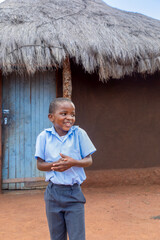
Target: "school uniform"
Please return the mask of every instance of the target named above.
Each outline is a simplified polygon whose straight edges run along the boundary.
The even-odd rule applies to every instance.
[[[64,172],[50,171],[46,172],[46,179],[49,183],[46,189],[45,193],[46,213],[50,232],[51,240],[66,240],[66,235],[68,231],[69,240],[85,240],[84,208],[84,204],[86,201],[80,186],[86,177],[83,167],[72,167]],[[90,154],[94,153],[96,150],[90,139],[87,134],[84,130],[77,126],[72,126],[71,128],[65,136],[60,137],[53,127],[46,129],[38,135],[36,143],[36,150],[35,157],[40,158],[47,162],[53,162],[58,161],[61,157],[59,153],[63,154],[77,160],[81,160]]]

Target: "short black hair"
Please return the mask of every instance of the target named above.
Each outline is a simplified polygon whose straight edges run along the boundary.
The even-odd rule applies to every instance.
[[[74,103],[68,98],[58,97],[60,98],[56,98],[50,103],[49,108],[49,114],[54,113],[56,110],[58,102],[59,103],[63,102],[67,102]]]

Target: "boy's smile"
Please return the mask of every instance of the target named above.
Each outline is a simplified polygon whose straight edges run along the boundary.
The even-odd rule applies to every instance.
[[[67,102],[61,102],[57,104],[55,112],[51,113],[48,115],[49,119],[54,125],[56,132],[61,136],[66,135],[67,133],[74,124],[75,122],[75,107],[73,103],[71,102],[66,101]]]

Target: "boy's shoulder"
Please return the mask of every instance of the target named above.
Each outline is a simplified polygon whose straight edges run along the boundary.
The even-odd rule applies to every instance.
[[[52,128],[48,128],[46,129],[45,129],[41,132],[40,132],[38,136],[42,137],[46,135],[47,133],[51,133],[52,132]]]
[[[73,130],[74,130],[76,134],[81,135],[86,135],[87,134],[85,130],[78,126],[73,126]]]

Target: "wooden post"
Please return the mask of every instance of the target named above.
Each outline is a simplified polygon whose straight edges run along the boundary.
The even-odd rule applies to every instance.
[[[71,73],[70,62],[69,57],[65,57],[67,58],[63,61],[63,97],[71,99],[72,95],[72,86]]]
[[[63,95],[63,88],[62,75],[62,71],[63,69],[58,68],[54,71],[56,71],[56,75],[55,73],[56,79],[56,97],[59,98],[57,97],[62,97]]]
[[[2,190],[2,73],[0,70],[0,194]]]

